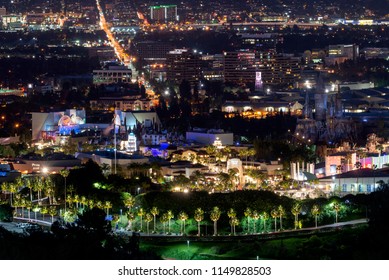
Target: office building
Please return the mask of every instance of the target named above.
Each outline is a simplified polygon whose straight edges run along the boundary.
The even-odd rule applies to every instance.
[[[93,83],[97,85],[103,84],[122,83],[131,83],[132,77],[132,71],[126,67],[124,66],[109,66],[105,69],[99,70],[93,70]]]
[[[166,66],[167,72],[167,79],[175,82],[179,84],[184,80],[189,81],[193,86],[200,80],[201,74],[201,61],[199,56],[196,52],[186,49],[175,49],[167,54]]]
[[[150,9],[150,17],[152,21],[157,22],[162,22],[177,21],[178,17],[177,12],[177,6],[175,5],[161,5],[157,6],[151,6]]]

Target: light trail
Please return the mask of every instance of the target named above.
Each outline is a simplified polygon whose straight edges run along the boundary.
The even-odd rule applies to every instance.
[[[131,57],[126,53],[124,49],[116,39],[112,33],[105,18],[103,11],[99,2],[99,0],[96,0],[97,10],[98,8],[99,13],[100,23],[100,27],[104,30],[111,45],[114,49],[116,55],[119,60],[126,66],[130,66],[131,62]]]

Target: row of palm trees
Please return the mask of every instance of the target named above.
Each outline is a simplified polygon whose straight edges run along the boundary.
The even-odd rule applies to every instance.
[[[75,209],[78,211],[82,211],[86,209],[86,208],[91,209],[95,207],[100,209],[104,209],[105,210],[107,215],[109,215],[109,210],[112,209],[113,205],[112,205],[111,201],[103,201],[92,199],[90,199],[85,196],[79,196],[78,194],[72,195],[68,194],[66,199],[66,203],[68,208],[71,209]]]
[[[13,196],[18,193],[21,189],[25,187],[29,189],[30,197],[30,201],[33,201],[33,190],[37,194],[37,198],[38,204],[41,204],[41,199],[45,194],[49,200],[49,204],[53,204],[55,200],[54,198],[55,190],[54,183],[50,177],[40,176],[36,176],[34,177],[27,177],[23,179],[21,177],[17,178],[14,182],[3,182],[1,185],[1,191],[10,193],[10,205],[13,206]]]
[[[37,219],[37,213],[41,212],[42,216],[42,220],[44,220],[46,214],[48,214],[52,217],[51,221],[53,224],[54,218],[57,214],[57,207],[55,206],[43,206],[36,203],[37,204],[35,204],[23,197],[19,194],[16,194],[13,203],[13,207],[15,208],[14,213],[17,217],[19,215],[18,212],[18,208],[22,209],[20,215],[23,219],[24,217],[25,208],[28,212],[28,219],[31,219],[31,211],[34,212],[35,218],[36,221]]]
[[[274,221],[274,231],[283,230],[282,220],[286,215],[286,211],[282,205],[277,206],[279,207],[273,208],[269,213],[266,211],[260,212],[247,207],[243,213],[246,218],[247,233],[252,234],[257,234],[257,228],[258,220],[261,220],[263,224],[263,232],[267,232],[267,222],[271,217]],[[135,204],[131,202],[128,206],[129,210],[127,213],[127,217],[129,222],[128,228],[132,230],[132,225],[138,215],[141,232],[143,229],[143,218],[146,222],[147,228],[147,233],[150,234],[150,223],[154,221],[153,228],[153,232],[156,233],[156,217],[160,214],[160,222],[163,227],[163,231],[164,233],[167,225],[168,229],[167,232],[170,233],[171,225],[171,220],[175,217],[171,209],[161,214],[160,210],[154,206],[148,212],[142,208],[140,208],[135,212],[130,209]],[[218,235],[218,222],[223,212],[219,207],[214,206],[209,213],[209,217],[213,224],[213,234],[214,236]],[[229,223],[231,228],[231,235],[236,235],[236,226],[238,226],[240,222],[236,212],[232,207],[226,213],[229,219]],[[302,226],[299,216],[302,210],[302,204],[297,201],[290,210],[294,217],[294,229],[301,228]],[[205,218],[205,211],[200,207],[194,210],[193,218],[197,224],[197,235],[200,236],[201,232],[201,223]],[[177,216],[177,218],[180,222],[180,234],[185,233],[186,222],[189,218],[189,216],[186,212],[182,211]],[[311,213],[315,218],[315,227],[318,227],[318,218],[321,213],[321,208],[318,204],[314,204],[311,209]],[[336,220],[336,224],[338,221],[338,213],[341,207],[340,203],[335,202],[330,204],[330,205],[335,212]]]

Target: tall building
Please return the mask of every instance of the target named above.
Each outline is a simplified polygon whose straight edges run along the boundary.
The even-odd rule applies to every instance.
[[[295,57],[283,54],[277,54],[272,58],[265,60],[261,67],[263,84],[267,85],[276,86],[287,86],[291,85],[299,79],[301,71],[300,66],[300,58]]]
[[[271,49],[275,51],[277,44],[282,42],[283,38],[278,35],[279,34],[271,33],[264,33],[260,34],[252,33],[241,33],[243,34],[239,34],[240,38],[241,48],[243,49],[258,50],[263,51]]]
[[[240,84],[253,83],[255,82],[256,72],[258,61],[256,58],[256,53],[252,51],[241,50],[243,51],[224,52],[224,78],[225,82]]]
[[[173,45],[169,43],[164,42],[150,41],[142,41],[136,43],[136,48],[139,59],[146,64],[161,63],[166,61],[167,53],[172,50],[174,49]]]
[[[328,57],[325,58],[325,61],[326,65],[331,65],[344,63],[347,60],[356,60],[357,57],[358,59],[359,53],[359,46],[354,44],[349,44],[351,45],[330,45],[328,51]]]
[[[99,70],[93,70],[93,83],[98,85],[102,84],[123,83],[131,83],[132,77],[132,72],[131,70],[124,66],[108,66],[108,68],[107,69]]]
[[[201,74],[201,61],[199,55],[193,51],[186,49],[175,49],[167,54],[166,66],[167,70],[167,80],[174,81],[179,84],[184,80],[189,81],[193,86],[200,80]]]
[[[5,16],[6,14],[6,8],[4,7],[0,7],[0,16]]]
[[[150,9],[150,17],[152,21],[159,22],[177,21],[178,17],[177,12],[177,6],[175,5],[160,5],[158,6],[151,6]]]

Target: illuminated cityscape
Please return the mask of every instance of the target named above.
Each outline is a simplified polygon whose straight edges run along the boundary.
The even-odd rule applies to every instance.
[[[389,7],[386,1],[279,0],[142,1],[132,0],[0,0],[0,249],[1,259],[353,259],[388,259],[389,171]]]

